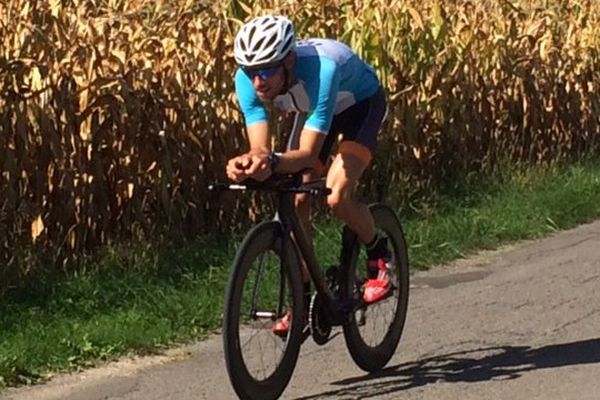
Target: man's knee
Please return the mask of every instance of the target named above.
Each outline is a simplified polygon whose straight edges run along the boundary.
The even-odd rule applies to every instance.
[[[341,188],[336,188],[334,187],[331,194],[327,198],[327,204],[335,214],[339,214],[344,212],[350,199],[345,190]]]
[[[340,198],[338,194],[338,193],[332,191],[332,193],[327,196],[327,202],[328,206],[332,209],[334,209],[338,206],[340,202]]]

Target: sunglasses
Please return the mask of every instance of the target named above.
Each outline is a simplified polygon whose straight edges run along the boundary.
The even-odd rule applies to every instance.
[[[263,81],[275,75],[278,71],[282,64],[279,64],[274,66],[265,68],[243,68],[243,70],[248,77],[253,81],[255,77],[259,77]]]

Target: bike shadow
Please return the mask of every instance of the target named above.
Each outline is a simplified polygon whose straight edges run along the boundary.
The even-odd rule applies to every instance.
[[[492,380],[509,380],[518,378],[527,372],[539,369],[556,368],[575,365],[600,363],[600,338],[533,348],[526,346],[496,346],[456,352],[427,358],[415,362],[405,363],[387,368],[377,373],[342,380],[332,383],[344,387],[314,395],[296,398],[295,400],[323,399],[327,397],[361,399],[374,398],[379,396],[439,382],[476,382]]]

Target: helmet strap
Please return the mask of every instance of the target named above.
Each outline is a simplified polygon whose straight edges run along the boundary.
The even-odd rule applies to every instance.
[[[290,82],[289,81],[289,75],[290,75],[287,68],[284,65],[284,84],[282,90],[282,94],[287,92],[291,86]]]
[[[284,60],[283,66],[284,68],[284,84],[283,86],[280,94],[283,94],[287,92],[292,87],[296,80],[296,78],[294,74],[290,73],[291,72],[291,68],[294,68],[295,64],[295,62],[289,66],[290,70],[288,70],[288,60]],[[290,56],[289,52],[286,58]]]

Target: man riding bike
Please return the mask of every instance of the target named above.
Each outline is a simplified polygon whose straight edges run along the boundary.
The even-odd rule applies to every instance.
[[[336,216],[346,223],[366,246],[368,279],[365,284],[363,299],[366,303],[373,303],[385,297],[391,288],[388,276],[389,251],[385,240],[377,236],[373,218],[367,207],[354,199],[353,194],[359,179],[370,162],[376,146],[377,136],[386,112],[386,100],[375,72],[343,43],[328,39],[309,39],[296,42],[293,24],[287,18],[280,16],[262,16],[253,19],[242,27],[236,36],[234,46],[235,59],[239,66],[235,76],[236,94],[245,119],[250,148],[248,152],[230,159],[226,168],[227,177],[236,182],[249,178],[261,181],[266,179],[273,173],[293,173],[311,167],[303,179],[310,180],[320,177],[340,132],[343,136],[326,177],[326,185],[332,192],[327,198],[328,205]],[[272,104],[275,108],[296,114],[286,151],[280,154],[272,152],[266,103]],[[309,233],[310,198],[306,195],[296,195],[296,209],[305,229]],[[289,314],[273,325],[274,334],[286,335],[289,324]],[[308,272],[303,268],[306,299],[310,293]]]

